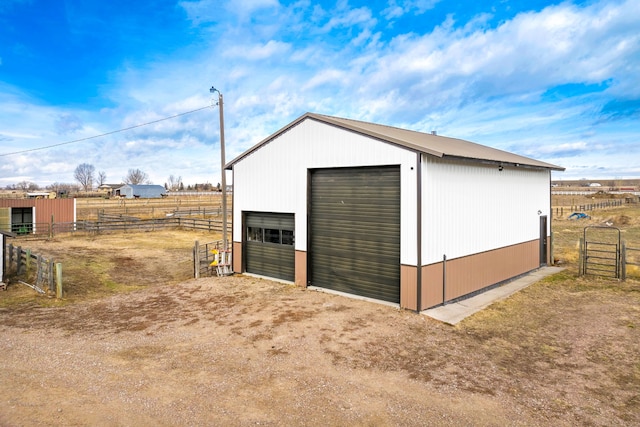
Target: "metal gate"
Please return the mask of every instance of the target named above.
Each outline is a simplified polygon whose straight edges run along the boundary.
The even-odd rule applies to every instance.
[[[622,251],[620,230],[616,227],[594,226],[588,226],[584,228],[583,237],[580,242],[580,263],[579,270],[581,275],[587,274],[619,279],[621,276],[621,255]]]

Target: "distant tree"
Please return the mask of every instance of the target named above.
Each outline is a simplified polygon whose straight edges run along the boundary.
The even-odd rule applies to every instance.
[[[62,191],[62,187],[66,184],[55,182],[46,187],[47,190],[52,192],[56,192],[58,194]]]
[[[181,191],[185,190],[184,189],[184,185],[181,181],[179,187],[180,192]]]
[[[174,191],[179,190],[181,185],[182,185],[182,179],[180,176],[176,177],[174,175],[170,175],[168,179],[168,184],[166,184],[166,188],[169,190]]]
[[[150,184],[149,178],[147,174],[139,169],[129,169],[127,176],[123,179],[126,184],[136,185],[141,184]]]
[[[38,185],[32,182],[26,181],[22,181],[17,184],[16,183],[15,189],[17,189],[23,191],[34,191],[39,189]]]
[[[222,188],[221,189],[221,185],[219,182],[216,187],[216,189],[219,193],[220,192]]]
[[[90,191],[93,187],[95,168],[92,164],[83,163],[78,165],[74,172],[74,176],[75,180],[79,182],[80,185],[84,191]]]
[[[106,174],[104,171],[100,171],[98,174],[97,181],[97,185],[100,186],[106,183]]]

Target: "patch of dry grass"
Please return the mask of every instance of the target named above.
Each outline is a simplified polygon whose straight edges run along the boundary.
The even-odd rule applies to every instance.
[[[584,234],[585,227],[601,226],[612,228],[610,231],[593,229],[587,233],[596,233],[598,238],[607,239],[618,239],[613,227],[619,229],[621,238],[628,248],[640,248],[640,205],[634,204],[620,207],[589,211],[590,218],[578,220],[568,220],[570,213],[562,217],[554,216],[552,225],[554,248],[554,258],[572,270],[577,271],[579,256],[579,243]],[[627,277],[640,279],[640,270],[637,266],[629,265],[627,269]],[[628,251],[627,258],[631,263],[640,263],[640,251]]]
[[[209,211],[221,207],[221,193],[213,192],[209,194],[194,196],[175,196],[164,198],[153,199],[81,198],[77,198],[77,215],[79,220],[96,220],[99,213],[114,215],[134,216],[143,219],[163,217],[176,210],[195,209],[205,209]],[[229,202],[232,197],[228,196]]]
[[[62,303],[96,298],[115,293],[128,292],[146,287],[178,283],[193,278],[193,266],[192,249],[195,241],[205,242],[214,241],[220,238],[218,234],[186,230],[163,230],[152,232],[116,233],[92,235],[61,234],[50,240],[39,240],[19,243],[34,253],[62,263],[63,275],[63,301],[53,301],[48,297],[38,297],[34,291],[18,283],[16,278],[8,277],[10,284],[8,291],[0,293],[0,306],[7,306],[21,303],[34,302],[40,305],[58,305]]]
[[[640,409],[637,393],[640,388],[639,366],[640,334],[637,327],[640,319],[640,282],[634,279],[622,282],[589,276],[579,277],[567,270],[537,283],[502,302],[497,303],[466,320],[459,327],[459,333],[476,338],[489,359],[501,369],[509,372],[515,377],[536,379],[538,390],[527,390],[527,383],[509,384],[504,391],[508,393],[527,393],[555,399],[559,404],[551,410],[559,415],[569,409],[575,411],[589,401],[595,411],[600,406],[614,409],[620,419],[636,422],[640,421],[634,414]]]

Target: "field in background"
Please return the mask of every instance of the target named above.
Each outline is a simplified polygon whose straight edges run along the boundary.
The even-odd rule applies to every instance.
[[[128,292],[145,288],[175,284],[191,279],[194,271],[192,251],[195,241],[210,242],[222,238],[219,233],[176,229],[146,232],[95,234],[78,233],[70,234],[61,234],[52,239],[31,240],[24,242],[17,239],[8,239],[8,243],[31,249],[32,253],[60,262],[63,267],[63,301],[39,296],[31,289],[18,283],[9,276],[10,285],[7,291],[0,293],[0,307],[30,302],[34,302],[39,305],[62,305],[79,301],[98,298],[117,293]]]
[[[222,193],[211,193],[206,195],[184,195],[153,199],[81,198],[76,198],[76,210],[78,220],[97,220],[99,214],[132,216],[144,219],[165,217],[177,213],[197,215],[201,217],[212,217],[221,216],[222,208]],[[231,211],[231,195],[227,195],[228,208],[229,216]]]
[[[126,292],[152,286],[173,284],[193,278],[193,259],[192,252],[195,241],[202,243],[212,242],[221,239],[221,233],[214,231],[203,231],[184,229],[161,229],[156,231],[118,231],[98,234],[85,232],[59,233],[52,238],[47,238],[47,234],[36,236],[25,236],[15,239],[8,238],[6,242],[30,250],[35,254],[63,264],[64,301],[38,297],[32,289],[19,284],[14,279],[8,293],[0,293],[0,307],[33,300],[39,304],[54,305],[88,299],[98,298],[113,293]],[[222,219],[222,198],[219,192],[203,195],[185,195],[154,199],[76,198],[77,221],[96,221],[99,216],[115,217],[119,216],[146,219],[171,217]],[[228,217],[230,225],[231,195],[228,195]]]

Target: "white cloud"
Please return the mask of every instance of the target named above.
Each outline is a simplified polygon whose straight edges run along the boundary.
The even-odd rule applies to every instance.
[[[367,120],[468,139],[550,161],[554,159],[583,173],[585,164],[595,165],[612,156],[611,147],[625,146],[628,152],[638,151],[629,134],[614,134],[619,126],[608,123],[611,117],[624,121],[635,114],[640,93],[640,33],[636,30],[640,14],[639,1],[596,2],[581,6],[563,2],[536,12],[525,12],[497,24],[484,13],[465,23],[456,23],[451,15],[427,34],[412,28],[388,33],[373,6],[353,8],[343,0],[330,10],[305,0],[284,6],[275,1],[224,2],[204,0],[179,3],[195,26],[202,26],[197,50],[186,48],[179,57],[150,63],[144,68],[113,70],[111,81],[104,83],[103,94],[116,105],[97,112],[45,106],[16,89],[0,85],[0,153],[8,151],[2,138],[27,149],[65,140],[57,132],[63,129],[80,138],[150,121],[212,104],[208,90],[213,84],[224,93],[228,160],[305,112],[312,111]],[[38,167],[44,172],[42,181],[71,181],[76,163],[87,161],[117,180],[130,168],[139,168],[150,174],[155,182],[163,182],[169,174],[180,175],[187,182],[214,180],[220,173],[214,153],[219,143],[218,110],[214,108],[115,135],[42,153],[37,161],[26,162],[20,155],[12,172],[2,169],[0,180],[7,176],[39,176]],[[435,1],[396,1],[389,2],[383,18],[395,19],[406,13],[420,14],[434,7]],[[545,97],[549,90],[566,85],[595,86],[589,93],[564,95],[561,89],[553,100]],[[623,170],[633,170],[632,159],[614,158]],[[63,158],[76,158],[65,178]],[[256,20],[256,25],[245,25],[248,18]],[[612,109],[603,120],[601,110]],[[579,162],[569,156],[580,154]]]
[[[431,9],[433,9],[440,0],[389,0],[387,8],[382,11],[383,16],[388,20],[392,20],[408,13],[415,13],[416,15],[420,15]]]
[[[344,83],[345,78],[347,77],[346,73],[341,70],[335,69],[329,69],[325,70],[322,70],[314,76],[303,85],[301,89],[305,91],[313,89],[323,85],[333,85],[337,84]]]
[[[397,5],[395,1],[390,1],[389,7],[382,12],[382,14],[387,20],[391,20],[395,18],[401,17],[405,12],[403,8]]]
[[[375,26],[377,20],[373,17],[370,9],[365,7],[353,9],[348,9],[345,4],[342,8],[338,8],[331,18],[321,29],[322,32],[328,32],[338,28],[346,28],[358,25]]]
[[[55,122],[55,127],[59,135],[71,134],[83,128],[83,122],[77,115],[73,114],[63,114],[58,116]]]
[[[237,17],[242,21],[244,21],[253,14],[261,10],[268,9],[277,9],[281,6],[277,0],[235,0],[231,2],[223,2],[219,0],[200,0],[196,1],[182,1],[177,4],[184,9],[189,20],[196,26],[209,23],[225,21],[230,14]]]
[[[267,59],[279,55],[285,55],[291,48],[291,44],[272,40],[269,40],[267,43],[258,45],[242,46],[233,46],[228,48],[225,53],[225,56],[231,58],[240,58],[255,61]]]
[[[384,48],[373,54],[367,53],[367,63],[358,62],[357,68],[344,70],[353,75],[343,81],[359,81],[358,95],[353,102],[357,105],[370,105],[372,99],[379,99],[392,88],[403,88],[388,109],[413,109],[419,116],[435,109],[446,109],[459,107],[469,102],[481,102],[498,97],[522,94],[530,102],[535,101],[548,88],[569,83],[599,83],[606,79],[613,79],[615,88],[618,82],[635,82],[632,71],[626,64],[630,54],[638,56],[638,44],[620,45],[620,41],[639,37],[620,21],[626,21],[624,10],[614,13],[605,12],[614,5],[594,5],[584,9],[568,4],[548,8],[539,13],[523,13],[493,29],[477,27],[479,21],[461,28],[455,28],[446,22],[431,33],[420,36],[411,34],[399,35]],[[629,2],[620,8],[633,8]],[[611,45],[621,47],[610,50]]]

